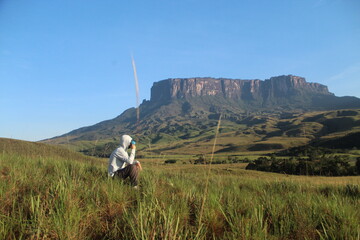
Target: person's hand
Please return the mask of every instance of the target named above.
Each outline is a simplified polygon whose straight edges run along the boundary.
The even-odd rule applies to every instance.
[[[130,146],[131,149],[136,149],[136,145],[132,144]]]
[[[140,171],[142,170],[142,166],[141,166],[140,162],[138,162],[135,164]]]

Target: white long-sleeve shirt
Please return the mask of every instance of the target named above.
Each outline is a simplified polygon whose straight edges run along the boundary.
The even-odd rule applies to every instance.
[[[108,171],[109,176],[113,177],[116,171],[123,168],[128,164],[134,164],[139,162],[135,160],[135,149],[131,149],[130,157],[128,154],[126,150],[127,150],[132,140],[132,138],[131,137],[127,135],[123,135],[121,138],[120,142],[120,146],[114,150],[110,156],[109,160]]]

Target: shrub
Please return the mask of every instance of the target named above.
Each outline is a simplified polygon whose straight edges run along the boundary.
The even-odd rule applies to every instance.
[[[177,162],[177,160],[173,159],[168,159],[170,160],[165,160],[165,162],[163,163],[168,164],[173,164]]]
[[[336,156],[332,155],[328,156],[323,155],[323,156],[315,158],[293,158],[295,157],[279,159],[272,155],[270,159],[266,157],[260,157],[253,162],[254,163],[249,163],[246,169],[253,170],[274,172],[290,174],[303,175],[311,175],[334,176],[343,176],[356,175],[356,171],[354,167],[349,164],[349,156]],[[357,160],[356,167],[360,166],[360,160]],[[359,174],[359,170],[357,170],[357,174]]]

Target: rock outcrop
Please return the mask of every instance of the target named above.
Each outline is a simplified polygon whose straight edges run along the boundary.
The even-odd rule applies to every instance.
[[[157,82],[156,81],[151,89],[151,102],[166,102],[177,99],[186,99],[194,97],[209,96],[220,96],[228,99],[239,100],[258,100],[265,101],[274,98],[285,98],[290,96],[299,95],[303,93],[309,94],[334,95],[328,91],[328,87],[317,83],[309,83],[302,77],[289,75],[285,76],[272,77],[264,81],[256,79],[252,80],[229,79],[221,78],[217,79],[213,78],[180,78],[168,79]]]

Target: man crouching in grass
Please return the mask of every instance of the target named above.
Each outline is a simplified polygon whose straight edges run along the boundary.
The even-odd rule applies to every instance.
[[[125,179],[128,177],[130,178],[131,185],[137,188],[138,182],[138,176],[139,172],[142,168],[139,161],[135,160],[136,142],[132,140],[132,138],[128,135],[122,135],[120,142],[120,146],[114,150],[110,156],[109,160],[108,173],[110,177],[114,178],[118,178]],[[131,148],[131,153],[129,157],[127,149]]]

